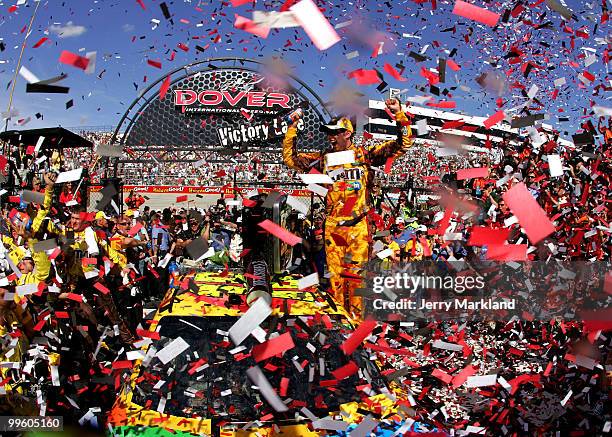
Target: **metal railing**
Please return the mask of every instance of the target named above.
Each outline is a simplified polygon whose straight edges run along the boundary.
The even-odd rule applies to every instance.
[[[64,127],[72,132],[79,133],[87,132],[104,133],[113,133],[116,127],[117,126],[111,125],[90,125],[86,126],[80,126]]]

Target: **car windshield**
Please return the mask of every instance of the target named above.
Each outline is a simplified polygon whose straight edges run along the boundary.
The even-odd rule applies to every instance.
[[[316,416],[325,416],[342,404],[380,393],[386,386],[378,369],[362,348],[358,349],[347,357],[339,348],[352,330],[339,319],[328,319],[323,322],[320,316],[297,316],[269,319],[260,325],[268,333],[290,334],[295,346],[280,356],[273,356],[257,363],[250,354],[252,347],[260,343],[251,335],[237,348],[226,334],[239,317],[232,316],[212,317],[190,317],[168,316],[160,319],[160,338],[151,344],[158,352],[180,336],[190,347],[165,364],[156,356],[142,366],[132,401],[147,408],[182,417],[206,417],[229,422],[248,422],[256,420],[291,421],[304,406]],[[274,411],[247,375],[247,369],[258,365],[276,392],[290,409],[286,412],[280,413]],[[344,366],[342,374],[334,371]],[[270,412],[275,416],[265,417]]]

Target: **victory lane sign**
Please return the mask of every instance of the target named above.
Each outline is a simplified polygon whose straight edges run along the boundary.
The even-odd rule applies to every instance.
[[[222,146],[237,146],[258,141],[265,141],[283,136],[287,132],[288,126],[287,121],[274,118],[271,123],[267,121],[260,124],[253,125],[249,124],[247,125],[243,124],[236,128],[230,128],[226,127],[217,129],[217,133]],[[304,122],[300,119],[296,125],[298,130],[303,130],[304,126]]]

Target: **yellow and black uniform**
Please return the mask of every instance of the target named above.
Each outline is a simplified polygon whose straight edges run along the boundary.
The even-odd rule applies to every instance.
[[[34,271],[23,274],[17,281],[17,285],[24,285],[34,283],[40,283],[44,281],[48,278],[51,266],[51,262],[46,252],[44,251],[34,251],[34,246],[38,241],[35,239],[29,239],[28,244],[29,249],[32,253],[31,257],[34,265]]]
[[[31,256],[34,267],[33,271],[26,273],[22,273],[16,280],[16,285],[20,286],[34,283],[39,284],[47,279],[50,271],[51,263],[47,255],[44,251],[34,252],[33,249],[37,239],[29,239],[28,244],[29,250],[34,253]],[[28,299],[15,294],[14,299],[15,307],[14,311],[19,321],[26,331],[29,336],[32,332],[31,330],[33,318],[27,307]],[[1,239],[8,256],[14,265],[18,266],[20,262],[24,259],[26,253],[22,246],[17,245],[12,237],[3,235]]]
[[[36,410],[35,406],[22,396],[23,392],[22,386],[17,383],[13,376],[19,375],[20,371],[12,370],[12,366],[5,365],[0,368],[0,377],[4,383],[0,390],[2,402],[0,402],[0,413],[5,414],[34,415]],[[0,339],[8,339],[10,334],[15,333],[25,327],[18,312],[19,306],[13,302],[4,301],[0,305]],[[18,368],[28,348],[29,342],[28,337],[22,332],[19,336],[12,339],[8,348],[0,348],[0,362],[15,364]]]
[[[331,275],[332,290],[336,299],[345,305],[348,310],[353,309],[357,314],[361,314],[361,298],[354,296],[354,290],[359,287],[361,281],[342,275],[345,271],[355,274],[369,258],[369,231],[366,216],[370,208],[370,193],[374,180],[374,171],[371,166],[384,166],[389,158],[400,156],[412,145],[410,124],[404,112],[398,111],[396,115],[398,131],[397,138],[377,145],[369,149],[351,143],[347,149],[354,151],[355,161],[349,164],[335,165],[327,165],[327,152],[298,153],[296,147],[297,130],[293,126],[288,129],[283,142],[283,158],[286,165],[302,173],[307,173],[314,167],[331,176],[334,182],[327,192],[326,201],[325,239],[327,264]],[[343,213],[345,203],[351,201],[352,196],[356,199],[349,215]],[[348,119],[343,118],[339,121],[344,129],[353,132],[353,127]]]
[[[81,259],[88,256],[89,247],[87,243],[86,233],[90,233],[90,238],[95,241],[100,252],[107,254],[110,260],[122,269],[126,267],[127,263],[125,255],[108,244],[106,240],[100,239],[96,233],[88,226],[83,229],[78,231],[69,229],[66,226],[58,225],[49,220],[44,229],[51,233],[66,237],[69,235],[72,239],[70,244],[66,245],[64,249],[71,262],[67,263],[68,267],[67,274],[72,279],[79,279],[85,277],[86,273],[93,272],[96,267],[95,265],[83,265]],[[32,225],[33,232],[38,232],[44,224],[51,204],[52,189],[47,189],[45,199],[43,206],[34,219]]]

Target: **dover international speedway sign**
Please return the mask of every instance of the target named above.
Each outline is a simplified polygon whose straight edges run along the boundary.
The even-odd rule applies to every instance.
[[[135,151],[146,151],[154,147],[160,147],[170,151],[208,149],[225,150],[238,153],[248,150],[277,150],[281,148],[282,140],[288,128],[287,115],[299,107],[303,112],[299,126],[298,147],[303,150],[320,150],[327,147],[326,137],[319,129],[320,123],[332,117],[322,100],[305,82],[291,74],[279,77],[270,72],[266,65],[255,60],[243,58],[214,58],[194,62],[177,69],[153,83],[132,103],[119,122],[113,140]],[[166,98],[160,98],[159,89],[170,77],[170,84]],[[126,161],[118,157],[117,162]],[[123,135],[118,136],[123,128]]]
[[[219,145],[225,148],[239,148],[246,145],[265,145],[272,141],[280,141],[287,131],[289,123],[285,116],[298,107],[304,107],[305,116],[297,122],[298,131],[304,131],[308,120],[308,103],[299,95],[290,91],[276,90],[266,83],[265,77],[250,71],[250,76],[237,78],[228,77],[227,79],[214,81],[216,87],[178,87],[173,90],[175,108],[186,116],[210,116],[210,121],[214,123]]]

